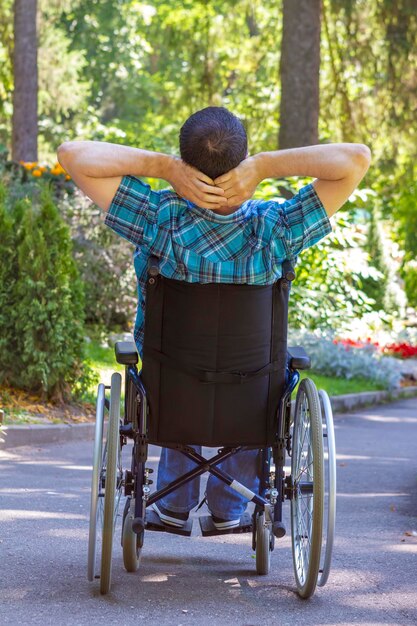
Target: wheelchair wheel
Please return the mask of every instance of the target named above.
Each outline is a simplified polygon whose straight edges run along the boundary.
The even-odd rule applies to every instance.
[[[140,562],[141,550],[143,543],[143,536],[144,532],[137,534],[132,530],[132,524],[134,517],[135,503],[134,499],[131,499],[129,505],[129,509],[125,518],[123,526],[122,538],[123,556],[123,560],[125,568],[128,572],[133,572],[137,571]]]
[[[323,441],[320,403],[317,390],[313,382],[309,379],[303,379],[300,384],[297,394],[292,440],[292,459],[291,468],[293,492],[291,502],[291,527],[293,560],[294,570],[298,592],[302,598],[308,598],[314,593],[319,572],[322,541],[324,494]]]
[[[106,464],[107,450],[105,446],[103,452],[103,435],[105,400],[105,386],[101,383],[98,388],[96,407],[95,437],[93,455],[93,466],[90,505],[88,555],[87,576],[89,581],[93,581],[95,576],[96,550],[99,529],[101,534],[101,529],[103,517],[103,468]]]
[[[107,461],[105,473],[104,510],[103,521],[102,544],[100,581],[100,592],[103,594],[109,593],[111,582],[112,551],[114,531],[122,489],[121,451],[119,430],[120,426],[120,407],[121,385],[121,375],[118,373],[113,373],[111,381],[109,420],[107,439]]]
[[[271,530],[270,525],[265,526],[265,513],[259,514],[256,519],[256,572],[260,575],[268,575],[270,568],[271,540]]]
[[[324,503],[324,520],[323,539],[325,544],[325,548],[322,552],[318,583],[319,586],[324,586],[327,581],[330,570],[334,538],[336,511],[336,451],[332,407],[328,395],[324,390],[320,390],[319,395],[321,404],[323,431],[324,461],[325,486]]]

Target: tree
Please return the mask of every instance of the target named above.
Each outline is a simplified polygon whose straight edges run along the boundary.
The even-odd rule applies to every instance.
[[[37,145],[38,131],[38,83],[37,60],[37,30],[36,26],[37,8],[37,0],[15,0],[14,11],[14,42],[13,65],[14,81],[13,104],[12,133],[12,158],[16,160],[37,161],[38,157]]]
[[[280,65],[281,89],[279,146],[282,149],[318,143],[319,95],[320,43],[321,17],[321,0],[283,0],[283,28]]]

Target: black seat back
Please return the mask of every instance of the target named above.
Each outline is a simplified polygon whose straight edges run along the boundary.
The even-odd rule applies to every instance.
[[[154,273],[148,276],[146,295],[145,337],[144,341],[142,378],[146,389],[150,409],[149,438],[151,442],[161,444],[187,443],[211,446],[226,445],[252,445],[258,447],[272,444],[275,439],[276,417],[278,405],[284,390],[287,358],[287,319],[289,282],[284,278],[272,285],[262,286],[211,283],[207,284],[190,283],[167,279]]]

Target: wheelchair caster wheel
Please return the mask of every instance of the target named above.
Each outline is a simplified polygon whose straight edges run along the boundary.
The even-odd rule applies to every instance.
[[[134,501],[132,498],[130,506],[130,509],[125,518],[123,528],[122,538],[123,556],[123,560],[125,568],[128,572],[133,572],[137,571],[140,562],[141,550],[143,543],[143,539],[144,531],[138,534],[133,529],[133,523],[134,521],[132,513],[134,510]]]
[[[271,539],[271,530],[270,525],[265,526],[265,514],[263,513],[257,517],[256,522],[256,572],[260,575],[268,575],[270,568],[270,557],[272,544]]]

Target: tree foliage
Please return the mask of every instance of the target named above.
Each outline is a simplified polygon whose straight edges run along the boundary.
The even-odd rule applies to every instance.
[[[99,139],[170,152],[178,151],[178,129],[191,112],[208,104],[225,105],[240,116],[248,129],[250,152],[277,148],[281,91],[279,74],[282,34],[282,0],[264,3],[259,0],[112,0],[104,3],[96,0],[39,0],[39,111],[40,151],[43,158],[53,161],[58,143],[67,139]],[[374,161],[365,183],[376,192],[363,203],[348,205],[349,213],[339,221],[334,237],[304,254],[298,268],[298,287],[294,286],[295,315],[312,327],[324,323],[339,323],[370,308],[387,307],[388,272],[375,250],[380,248],[375,222],[383,220],[402,251],[401,274],[410,304],[416,305],[417,198],[417,128],[415,123],[417,60],[417,19],[416,0],[322,0],[319,141],[361,141],[371,146]],[[95,211],[63,196],[61,205],[71,228],[79,268],[88,284],[87,317],[107,323],[122,320],[121,309],[109,310],[108,303],[113,297],[113,285],[123,275],[123,306],[127,309],[132,303],[132,276],[125,271],[131,255],[106,236]],[[12,0],[4,0],[0,8],[0,142],[10,147],[12,78]],[[362,231],[358,226],[358,208],[366,211]],[[311,307],[310,303],[319,290],[321,307]],[[278,194],[285,183],[277,183],[271,193]],[[15,187],[16,201],[21,192]],[[327,322],[321,318],[329,311]],[[352,263],[360,258],[360,267]]]

